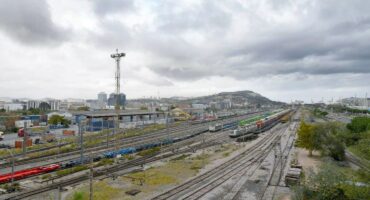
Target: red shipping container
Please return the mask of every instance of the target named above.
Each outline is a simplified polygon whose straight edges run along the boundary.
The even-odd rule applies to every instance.
[[[23,141],[15,141],[15,148],[22,148],[23,146]],[[26,141],[26,145],[27,147],[32,146],[32,139],[27,139]]]
[[[68,136],[74,136],[75,135],[75,131],[71,130],[63,130],[63,135]]]

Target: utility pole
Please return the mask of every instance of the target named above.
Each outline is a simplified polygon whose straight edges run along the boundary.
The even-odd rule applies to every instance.
[[[80,120],[78,123],[79,136],[80,150],[80,161],[82,165],[83,163],[83,132],[82,123]]]
[[[12,166],[11,172],[12,176],[11,177],[11,183],[13,186],[14,180],[14,172],[15,160],[14,156],[12,152],[8,147],[7,149],[11,156]]]
[[[90,156],[90,165],[89,169],[90,167],[89,180],[89,200],[93,200],[93,159],[91,153]]]
[[[116,103],[115,108],[117,120],[114,129],[120,130],[119,129],[119,121],[120,103],[121,98],[120,93],[120,62],[121,58],[125,56],[127,54],[123,53],[118,53],[118,49],[116,49],[116,53],[115,54],[111,54],[111,58],[113,58],[116,62],[116,72],[115,74],[116,86],[115,90],[116,94]],[[115,136],[115,131],[113,131],[113,136]],[[116,145],[118,145],[117,141],[116,140]]]
[[[107,124],[106,137],[106,145],[108,149],[109,146],[109,131],[110,133],[109,128],[109,120],[108,119],[106,120]],[[104,127],[104,123],[103,126],[103,130],[105,130]]]
[[[24,121],[24,126],[23,133],[24,131],[23,138],[23,144],[22,146],[23,150],[23,154],[25,155],[27,150],[26,145],[27,147],[27,135],[28,137],[27,133],[27,129],[26,131],[27,127],[27,123],[28,122]]]
[[[169,140],[170,139],[169,128],[169,118],[170,110],[170,106],[168,106],[166,118],[166,125],[167,139]]]

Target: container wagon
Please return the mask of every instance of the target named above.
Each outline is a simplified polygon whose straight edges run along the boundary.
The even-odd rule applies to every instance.
[[[209,127],[209,131],[212,132],[216,132],[222,129],[223,127],[223,125],[221,124],[216,124],[214,125],[210,125]]]

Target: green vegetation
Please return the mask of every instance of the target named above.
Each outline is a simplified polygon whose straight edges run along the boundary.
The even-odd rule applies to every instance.
[[[66,119],[62,116],[56,115],[52,115],[48,121],[49,124],[57,125],[60,124],[66,126],[64,127],[69,127],[69,124],[71,124],[71,121],[67,119]]]
[[[60,170],[56,172],[57,176],[64,176],[75,173],[81,171],[85,170],[89,167],[82,165],[78,166],[76,166],[71,168]]]
[[[138,155],[142,156],[146,156],[154,154],[160,151],[160,147],[155,147],[153,148],[147,149],[139,152]]]
[[[51,174],[45,174],[41,176],[41,179],[44,180],[50,179],[52,176]]]
[[[344,146],[342,142],[336,137],[342,128],[339,123],[334,123],[330,122],[326,123],[308,124],[302,121],[300,126],[298,130],[298,136],[297,145],[308,150],[311,157],[312,155],[312,151],[317,150],[321,151],[321,154],[329,156],[337,160],[344,160]]]
[[[320,110],[321,109],[315,108],[313,111],[313,115],[317,117],[324,117],[329,114],[328,113],[328,112]]]
[[[174,161],[183,160],[191,155],[192,154],[184,154],[175,158],[171,159],[171,161]]]
[[[83,107],[78,107],[77,110],[80,111],[89,111],[90,108],[87,106],[81,106]]]
[[[347,106],[337,105],[330,105],[329,104],[328,109],[332,109],[334,111],[332,112],[342,113],[346,112],[350,113],[359,114],[370,114],[370,111],[366,110],[362,110],[353,108],[345,107]]]
[[[368,117],[356,117],[352,119],[351,123],[347,124],[348,131],[345,131],[338,135],[339,138],[348,146],[350,151],[359,157],[364,159],[368,161],[370,161],[370,118]]]
[[[12,183],[14,184],[8,183],[10,184],[5,184],[0,186],[0,187],[8,192],[20,191],[21,187],[20,189],[20,184],[18,183]]]
[[[297,145],[310,150],[319,150],[322,155],[331,157],[335,160],[324,160],[317,173],[311,172],[305,176],[308,178],[299,186],[295,188],[295,193],[293,199],[300,200],[312,199],[317,200],[321,199],[328,200],[336,199],[343,200],[365,200],[370,199],[370,174],[367,170],[360,169],[356,171],[348,167],[343,167],[343,163],[334,161],[339,161],[344,160],[344,147],[347,146],[349,150],[358,156],[364,159],[365,164],[369,164],[370,156],[370,118],[364,117],[356,117],[349,124],[345,125],[340,123],[332,122],[309,124],[302,122],[298,132],[298,136]]]
[[[304,200],[308,199],[313,200],[365,200],[370,199],[370,193],[369,186],[357,186],[354,184],[358,181],[358,177],[353,176],[356,172],[351,173],[345,172],[342,168],[333,163],[329,161],[321,165],[319,171],[316,173],[312,171],[308,174],[307,178],[301,185],[294,188],[294,193],[293,200]]]
[[[356,118],[352,119],[351,123],[348,124],[347,127],[352,133],[359,133],[364,132],[368,130],[370,130],[370,118],[368,117],[354,117]]]
[[[306,149],[309,151],[309,155],[312,156],[312,151],[321,149],[320,148],[320,140],[319,136],[315,130],[314,125],[307,124],[303,121],[302,121],[298,130],[298,137],[297,144],[298,146]]]
[[[102,200],[108,200],[115,199],[118,197],[120,197],[120,194],[121,190],[117,188],[112,187],[107,183],[104,181],[101,181],[93,183],[93,199]],[[73,200],[88,200],[89,198],[89,188],[87,187],[85,187],[80,190],[73,193],[72,196],[71,196],[66,199]]]

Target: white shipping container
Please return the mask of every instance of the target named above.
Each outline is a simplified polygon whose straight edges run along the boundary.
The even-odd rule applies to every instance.
[[[24,124],[25,122],[27,127],[31,127],[32,125],[32,124],[31,120],[18,120],[16,121],[15,122],[15,126],[18,128],[24,128]]]

